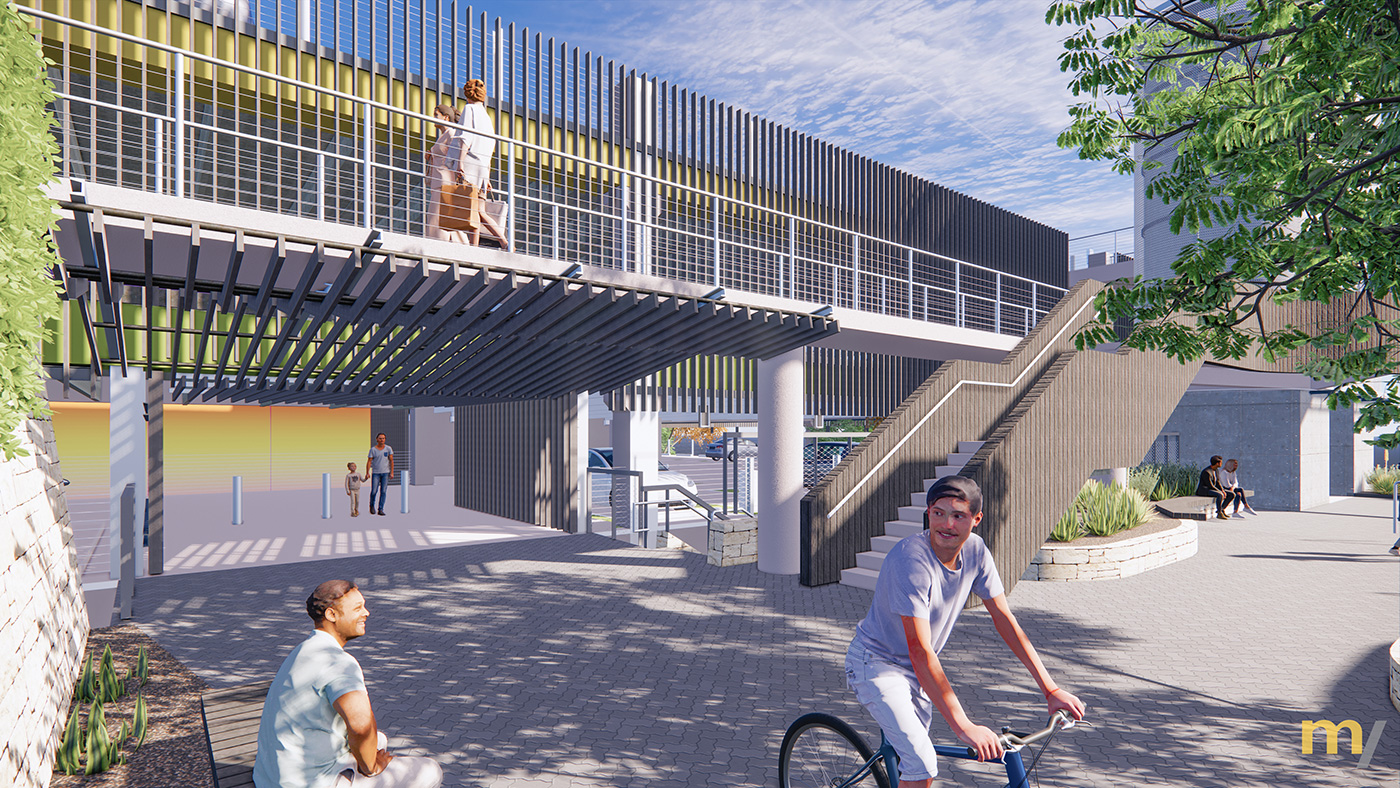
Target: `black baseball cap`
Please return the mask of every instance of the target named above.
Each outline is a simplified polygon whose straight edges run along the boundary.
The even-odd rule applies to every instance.
[[[978,484],[970,478],[953,475],[938,479],[928,490],[926,501],[927,506],[942,498],[952,498],[965,501],[969,504],[969,510],[972,515],[980,514],[982,507],[982,493]]]

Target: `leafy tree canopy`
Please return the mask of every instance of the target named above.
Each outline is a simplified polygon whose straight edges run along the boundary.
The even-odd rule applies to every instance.
[[[1059,60],[1079,101],[1070,108],[1072,123],[1058,141],[1084,159],[1112,161],[1117,172],[1143,171],[1147,197],[1172,205],[1170,229],[1192,239],[1204,228],[1226,228],[1221,237],[1187,243],[1173,266],[1176,276],[1107,289],[1099,298],[1098,322],[1079,335],[1080,347],[1112,340],[1112,321],[1125,316],[1137,321],[1127,344],[1186,358],[1240,359],[1253,352],[1270,361],[1294,354],[1300,372],[1334,384],[1331,407],[1365,403],[1357,430],[1400,423],[1400,395],[1394,383],[1372,386],[1366,381],[1395,374],[1400,311],[1395,308],[1400,270],[1400,4],[1395,0],[1248,0],[1244,3],[1189,0],[1056,0],[1047,12],[1047,22],[1074,28]],[[1299,302],[1327,305],[1331,321],[1270,324],[1270,309]],[[1400,436],[1393,432],[1372,442],[1394,449]]]
[[[40,371],[39,351],[46,321],[58,318],[57,290],[49,272],[58,261],[48,232],[54,221],[53,204],[44,195],[43,186],[54,177],[56,146],[49,130],[53,119],[46,108],[53,94],[44,72],[46,66],[32,28],[10,4],[0,4],[0,449],[7,459],[23,452],[14,431],[23,419],[47,411]]]

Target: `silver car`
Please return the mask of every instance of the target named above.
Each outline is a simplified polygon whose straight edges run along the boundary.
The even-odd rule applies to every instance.
[[[677,485],[698,497],[698,489],[694,482],[686,475],[677,471],[672,471],[663,462],[658,462],[659,472],[657,478],[657,484]],[[609,448],[598,449],[589,448],[589,467],[613,468],[613,450]],[[667,500],[675,499],[678,506],[682,497],[672,491],[667,491]]]

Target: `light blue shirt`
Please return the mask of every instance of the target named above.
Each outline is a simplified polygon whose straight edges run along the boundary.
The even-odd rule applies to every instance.
[[[390,464],[389,459],[393,454],[393,447],[386,445],[383,449],[373,446],[369,449],[368,458],[370,462],[370,473],[386,474],[390,473]]]
[[[333,784],[339,772],[356,765],[349,750],[347,727],[332,703],[350,691],[366,691],[362,671],[357,661],[343,649],[332,635],[318,630],[296,647],[282,664],[271,685],[264,705],[257,738],[258,746],[252,779],[257,788],[325,788]]]
[[[1004,588],[989,550],[978,535],[971,534],[960,550],[958,570],[951,570],[938,561],[926,531],[903,538],[883,560],[870,609],[866,617],[858,624],[854,641],[878,659],[912,669],[902,616],[925,618],[930,622],[932,648],[936,654],[943,648],[971,591],[985,600],[1003,595]]]

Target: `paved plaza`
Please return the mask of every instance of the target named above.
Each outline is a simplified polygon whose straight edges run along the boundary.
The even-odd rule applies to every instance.
[[[142,579],[137,586],[135,619],[147,632],[215,687],[270,678],[288,651],[311,631],[303,601],[316,582],[339,575],[361,584],[371,611],[369,634],[349,647],[364,667],[378,719],[399,751],[432,754],[443,760],[449,786],[774,786],[780,734],[805,710],[829,710],[879,739],[843,684],[842,654],[870,594],[837,585],[806,589],[794,578],[761,574],[754,566],[715,568],[693,553],[635,549],[592,534],[358,556]],[[1040,762],[1041,786],[1396,786],[1400,770],[1400,716],[1386,698],[1387,649],[1400,633],[1400,560],[1385,553],[1392,541],[1389,500],[1354,498],[1304,513],[1263,513],[1255,519],[1202,523],[1200,554],[1181,563],[1122,580],[1070,584],[1022,582],[1009,599],[1056,679],[1088,701],[1093,727],[1063,733]],[[1024,670],[998,639],[984,612],[967,612],[941,658],[973,719],[1027,730],[1043,723],[1043,703]],[[1300,722],[1355,719],[1369,736],[1378,720],[1387,723],[1368,768],[1362,770],[1343,733],[1340,753],[1300,754]],[[983,767],[962,768],[944,763],[948,785],[995,785]]]

